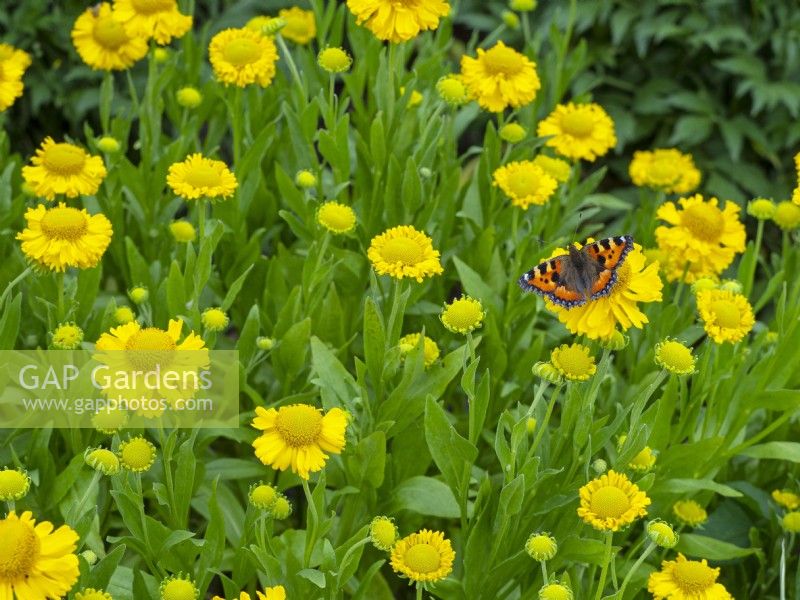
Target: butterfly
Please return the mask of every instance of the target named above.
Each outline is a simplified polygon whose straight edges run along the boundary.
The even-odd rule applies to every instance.
[[[606,238],[587,244],[579,250],[570,244],[568,253],[554,257],[538,265],[520,277],[519,284],[523,290],[536,293],[565,308],[576,307],[609,294],[617,280],[617,271],[634,245],[633,236],[625,235]]]

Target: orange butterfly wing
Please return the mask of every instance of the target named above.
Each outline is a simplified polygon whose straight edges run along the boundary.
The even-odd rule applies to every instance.
[[[633,240],[632,236],[626,235],[606,238],[596,241],[586,246],[585,250],[589,256],[598,262],[607,269],[614,271],[623,263],[629,251],[633,249]]]
[[[562,272],[563,262],[568,255],[562,255],[544,262],[524,274],[518,281],[523,290],[534,292],[547,298],[559,305],[567,307],[575,306],[584,302],[585,298],[576,292],[568,289],[561,283],[560,276]]]

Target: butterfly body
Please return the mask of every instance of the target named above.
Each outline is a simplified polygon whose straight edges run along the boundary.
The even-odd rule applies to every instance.
[[[523,290],[533,292],[546,297],[554,303],[566,308],[576,307],[609,294],[617,281],[617,271],[624,261],[628,253],[633,247],[633,238],[629,235],[606,238],[590,243],[578,250],[571,244],[567,254],[559,255],[540,264],[521,276],[518,283]]]

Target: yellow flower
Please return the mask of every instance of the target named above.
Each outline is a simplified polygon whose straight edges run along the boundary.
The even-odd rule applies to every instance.
[[[539,533],[530,534],[525,544],[525,549],[528,555],[535,560],[540,561],[545,561],[550,560],[556,555],[558,547],[556,540],[548,533]]]
[[[84,331],[73,322],[66,322],[58,325],[52,334],[52,347],[61,350],[70,350],[78,348],[83,340]]]
[[[554,384],[561,383],[563,380],[561,373],[551,362],[536,362],[531,369],[533,375],[540,378],[549,383]]]
[[[787,531],[791,533],[800,533],[800,512],[792,511],[784,515],[781,521],[782,527]]]
[[[290,469],[304,479],[308,479],[310,472],[320,471],[324,466],[330,454],[340,454],[345,446],[345,432],[347,424],[347,415],[342,409],[333,408],[323,415],[321,410],[307,404],[294,404],[277,409],[257,407],[252,426],[264,432],[253,442],[256,456],[264,464],[281,471]]]
[[[284,587],[282,585],[266,588],[264,593],[256,590],[257,600],[286,600],[286,593]],[[242,591],[239,595],[238,600],[251,600],[251,596],[246,592]],[[213,596],[211,600],[226,600],[219,596]]]
[[[612,120],[602,107],[594,103],[577,104],[571,103],[558,105],[550,115],[538,124],[537,133],[539,137],[553,136],[545,142],[547,146],[553,147],[559,154],[572,159],[582,159],[592,162],[604,155],[616,145],[617,141]]]
[[[529,12],[535,9],[537,4],[536,0],[510,0],[509,6],[514,10],[522,12]]]
[[[651,151],[636,151],[629,166],[629,173],[634,185],[641,187],[648,187],[662,190],[667,193],[676,193],[683,194],[688,193],[696,189],[700,182],[701,176],[690,154],[684,154],[676,149],[658,149]]]
[[[163,580],[160,585],[160,600],[197,600],[199,592],[194,582],[187,576],[180,574],[176,576],[171,576]]]
[[[436,83],[436,89],[442,100],[453,106],[459,106],[469,101],[467,90],[460,76],[451,74],[443,77]]]
[[[782,201],[777,204],[772,219],[781,229],[787,231],[795,229],[800,225],[800,206],[790,201]]]
[[[451,332],[465,334],[469,333],[481,326],[486,314],[480,301],[465,295],[452,301],[450,304],[445,304],[440,319],[445,327]]]
[[[15,597],[19,599],[64,598],[77,580],[79,575],[78,557],[74,554],[79,537],[70,527],[63,525],[55,530],[52,523],[43,521],[37,524],[28,510],[19,516],[12,510],[0,522],[0,537],[3,541],[3,550],[0,559],[0,597],[10,600]]]
[[[532,205],[543,205],[548,201],[555,191],[558,185],[556,179],[549,175],[532,161],[515,161],[507,164],[495,170],[493,174],[493,184],[501,188],[504,193],[510,198],[513,205],[525,209]]]
[[[549,583],[540,588],[538,595],[538,600],[573,600],[573,593],[569,587],[560,583]]]
[[[698,561],[687,560],[683,555],[679,553],[676,561],[663,561],[661,570],[650,574],[647,588],[655,600],[733,600],[733,596],[720,584],[716,582],[720,569],[708,567],[706,560]]]
[[[355,228],[356,222],[356,215],[352,208],[346,205],[331,201],[321,204],[317,211],[317,222],[329,231],[336,234],[345,234],[350,232]]]
[[[793,203],[797,205],[800,205],[800,184],[798,184],[798,186],[793,190],[793,194],[792,199]],[[2,100],[0,100],[1,104]]]
[[[580,506],[577,510],[578,516],[598,530],[617,531],[647,514],[646,507],[652,502],[643,492],[624,475],[611,470],[597,478],[591,481],[580,489]]]
[[[24,86],[22,79],[25,71],[31,63],[31,59],[29,54],[8,44],[0,43],[0,113],[6,110],[23,94]]]
[[[784,490],[774,490],[771,495],[776,502],[782,506],[790,510],[794,510],[800,507],[800,495],[790,491]]]
[[[372,239],[367,254],[376,272],[380,275],[389,275],[397,279],[411,277],[422,283],[424,278],[443,273],[439,257],[440,253],[433,248],[432,241],[426,234],[417,230],[412,226],[398,226],[387,230]]]
[[[193,242],[196,238],[196,232],[194,227],[190,222],[183,220],[178,220],[172,222],[169,226],[172,235],[176,242],[181,242],[186,243]]]
[[[481,48],[477,49],[477,58],[463,56],[461,60],[462,79],[470,94],[483,108],[491,112],[501,112],[509,107],[519,108],[526,105],[534,100],[541,84],[536,71],[536,64],[525,56],[500,41],[488,51]]]
[[[577,343],[571,345],[563,344],[551,352],[551,363],[563,376],[570,380],[577,381],[583,381],[589,379],[596,371],[595,360],[588,347]]]
[[[264,351],[268,351],[272,349],[275,344],[275,340],[272,338],[264,336],[260,336],[256,338],[256,344],[257,348]]]
[[[277,16],[285,20],[286,24],[281,31],[282,36],[300,45],[307,45],[316,35],[317,31],[315,17],[313,11],[304,10],[296,6],[280,10]]]
[[[110,221],[103,214],[91,215],[85,210],[68,207],[62,202],[56,207],[48,209],[43,205],[28,209],[24,215],[28,226],[15,237],[21,241],[21,250],[35,263],[55,271],[63,272],[68,267],[86,269],[96,267],[107,248],[113,235]]]
[[[655,362],[662,368],[673,374],[680,375],[688,375],[694,373],[695,369],[696,359],[693,355],[691,349],[678,341],[667,338],[658,343],[655,348]]]
[[[422,102],[424,98],[422,94],[416,90],[412,90],[407,102],[407,108],[413,108],[419,106]],[[405,86],[401,86],[399,91],[401,96],[405,94],[406,90]]]
[[[146,471],[154,464],[156,456],[156,449],[154,445],[142,436],[136,436],[121,443],[118,450],[120,463],[127,470],[138,473]]]
[[[32,165],[24,166],[21,173],[26,182],[31,185],[35,194],[52,201],[57,194],[63,194],[70,198],[74,198],[80,195],[95,195],[107,173],[101,157],[90,155],[80,147],[69,143],[57,143],[50,137],[46,137],[31,159]]]
[[[167,179],[168,184],[175,194],[186,199],[210,198],[208,199],[228,198],[233,195],[238,186],[237,179],[224,162],[207,158],[198,152],[188,156],[183,162],[173,163],[169,168]]]
[[[558,182],[563,183],[569,179],[571,171],[571,166],[566,161],[540,154],[533,159],[533,163],[541,168]]]
[[[756,218],[756,219],[763,220],[771,219],[775,213],[776,207],[775,203],[772,200],[763,198],[756,198],[749,202],[747,206],[747,214]]]
[[[109,136],[104,136],[99,138],[96,143],[98,148],[103,152],[109,154],[114,154],[120,150],[120,144],[118,140],[113,137]]]
[[[84,454],[84,460],[86,464],[97,471],[106,475],[114,475],[120,472],[120,459],[110,450],[102,448],[88,448]]]
[[[400,575],[406,577],[415,582],[425,583],[438,581],[445,578],[452,572],[455,555],[449,540],[444,538],[444,533],[422,529],[421,531],[409,535],[397,542],[392,549],[390,562],[393,570]]]
[[[93,588],[86,588],[75,594],[75,600],[113,600],[112,596],[106,592],[102,590],[97,590]]]
[[[288,518],[292,513],[292,506],[285,496],[281,495],[276,500],[270,511],[273,518],[277,520],[282,520]]]
[[[680,211],[674,202],[667,202],[657,209],[657,217],[667,222],[670,226],[661,225],[655,229],[656,240],[660,249],[669,257],[666,270],[668,279],[672,281],[679,279],[688,268],[685,280],[688,284],[702,276],[716,276],[731,264],[736,253],[744,252],[745,246],[745,230],[738,217],[740,210],[734,202],[726,201],[724,209],[718,208],[718,200],[712,197],[706,202],[699,193],[693,196],[679,199]]]
[[[370,540],[375,547],[384,551],[389,551],[398,539],[398,529],[391,518],[384,516],[379,516],[372,519],[370,524],[369,533]]]
[[[0,473],[0,501],[16,501],[21,499],[26,496],[30,488],[31,480],[27,473],[21,469],[10,469],[4,468]]]
[[[696,294],[702,291],[716,289],[719,287],[719,282],[715,275],[712,277],[701,277],[696,279],[691,285],[691,289],[694,294]]]
[[[653,543],[663,548],[671,548],[678,544],[679,536],[668,523],[657,519],[649,522],[646,528],[647,533]]]
[[[520,20],[518,15],[513,12],[509,11],[503,11],[501,17],[505,25],[509,28],[515,30],[519,28],[520,24]]]
[[[117,308],[114,312],[114,318],[117,323],[121,325],[128,323],[132,321],[136,318],[133,311],[130,307],[122,306]]]
[[[209,58],[217,80],[227,85],[242,87],[251,84],[257,84],[263,87],[269,86],[276,74],[277,50],[273,39],[246,28],[230,28],[217,33],[212,39],[209,45]]]
[[[91,419],[93,427],[98,431],[107,435],[112,435],[119,432],[127,423],[129,419],[127,411],[119,408],[112,408],[108,407],[94,414]]]
[[[719,344],[729,342],[738,342],[752,330],[755,322],[752,307],[745,296],[724,290],[715,289],[699,292],[696,296],[697,306],[700,317],[703,321],[706,334]]]
[[[88,8],[76,19],[71,34],[73,43],[83,62],[93,69],[106,70],[121,70],[128,69],[147,54],[148,45],[145,37],[129,35],[123,22],[107,1]]]
[[[566,308],[546,300],[546,307],[557,315],[571,333],[585,335],[591,339],[606,339],[612,336],[618,327],[625,331],[632,327],[641,328],[649,321],[646,315],[639,309],[638,303],[661,302],[663,283],[658,275],[659,263],[647,264],[640,245],[634,243],[634,248],[628,253],[624,263],[616,270],[617,280],[610,292],[606,295],[576,307]],[[550,258],[567,253],[564,249],[556,249]]]
[[[130,35],[154,39],[159,46],[169,44],[173,37],[179,38],[189,31],[192,25],[192,17],[180,13],[176,0],[114,0],[114,10],[116,14],[127,26]]]
[[[656,460],[656,456],[652,449],[647,445],[645,448],[632,458],[628,465],[629,468],[635,471],[641,472],[645,472],[651,469],[655,464]]]
[[[421,31],[434,30],[438,27],[440,18],[447,16],[451,10],[446,0],[404,0],[400,2],[393,0],[347,0],[348,9],[356,18],[357,24],[367,27],[378,39],[395,43],[407,41],[417,36]]]
[[[440,355],[440,351],[436,342],[425,335],[423,349],[424,363],[425,367],[429,367],[436,362]],[[421,335],[420,333],[413,333],[402,337],[399,341],[400,350],[403,357],[410,353],[419,344]]]
[[[295,183],[300,187],[306,189],[313,188],[317,183],[317,179],[315,175],[310,171],[306,170],[301,170],[296,173],[295,178]]]
[[[280,494],[277,489],[270,485],[260,482],[251,486],[248,493],[249,502],[255,507],[264,510],[270,510],[275,503]]]
[[[341,73],[349,70],[353,62],[351,57],[347,51],[339,47],[329,47],[320,51],[318,55],[318,64],[326,71],[330,73]]]
[[[176,99],[179,105],[185,108],[191,109],[196,108],[202,103],[203,97],[199,90],[191,86],[186,86],[179,89],[176,93]]]
[[[679,500],[673,506],[673,512],[679,521],[687,525],[694,527],[701,525],[707,520],[707,511],[694,500]]]
[[[501,127],[498,133],[501,139],[510,143],[519,143],[526,137],[527,133],[526,129],[517,123],[508,123]]]
[[[226,313],[221,308],[213,307],[205,310],[201,316],[201,321],[205,329],[218,332],[223,330],[229,325],[229,319]]]

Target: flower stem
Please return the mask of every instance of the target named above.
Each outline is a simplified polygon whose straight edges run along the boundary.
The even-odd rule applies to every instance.
[[[0,297],[0,307],[2,307],[6,299],[11,292],[14,287],[28,276],[32,271],[32,267],[28,267],[8,284]]]
[[[304,559],[304,568],[309,568],[313,551],[316,541],[318,523],[319,519],[314,501],[306,479],[302,479],[302,484],[308,507],[306,529],[306,533]]]
[[[651,542],[631,568],[630,568],[623,581],[617,594],[617,597],[622,600],[626,587],[638,568],[653,551],[656,547],[655,543]]]
[[[421,584],[417,582],[416,589],[416,600],[422,600],[423,596],[422,597],[423,588]]]
[[[547,585],[549,579],[546,565],[546,561],[542,560],[540,563],[542,572],[543,580],[543,586]]]
[[[609,566],[611,561],[612,545],[613,532],[607,531],[605,534],[605,555],[598,585],[595,596],[595,600],[600,600],[605,586]]]

